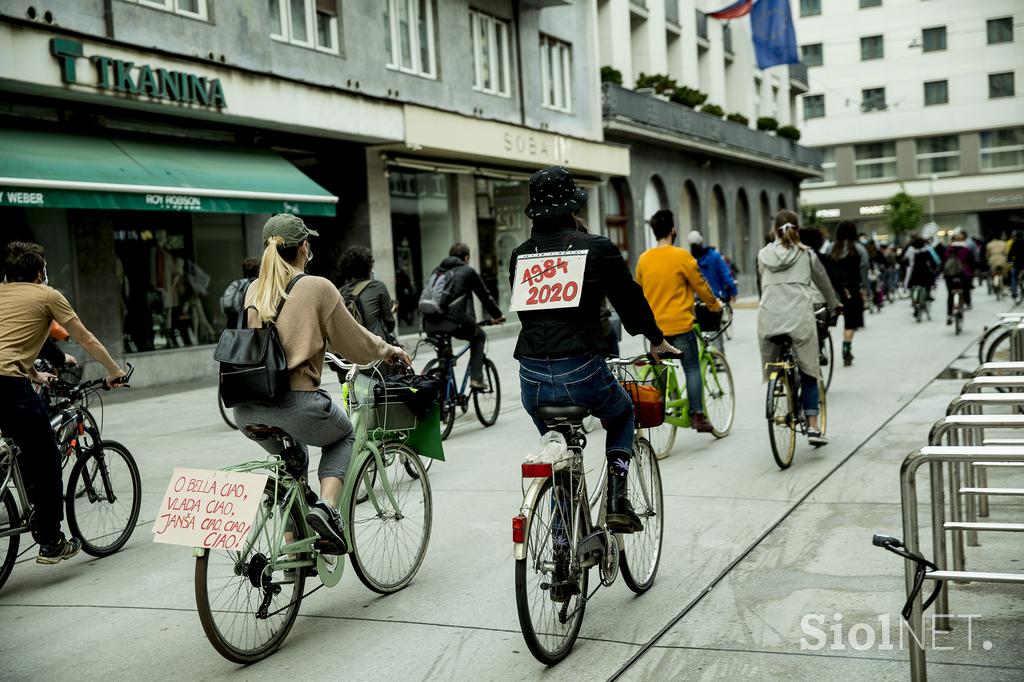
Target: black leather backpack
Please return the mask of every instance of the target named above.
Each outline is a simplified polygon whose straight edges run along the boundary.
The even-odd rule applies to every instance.
[[[219,378],[221,399],[228,408],[247,403],[274,404],[290,391],[289,377],[286,356],[275,324],[263,324],[258,328],[246,328],[247,310],[255,306],[247,306],[239,313],[237,328],[223,330],[214,353],[214,360],[220,363]],[[288,284],[284,293],[289,293],[297,281],[305,275],[299,273]],[[278,306],[276,320],[279,316],[287,299],[283,298]]]

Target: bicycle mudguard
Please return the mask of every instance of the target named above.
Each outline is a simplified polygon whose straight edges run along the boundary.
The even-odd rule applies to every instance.
[[[520,512],[526,519],[523,536],[526,541],[522,543],[514,543],[513,552],[515,560],[525,560],[527,557],[527,547],[533,510],[540,494],[541,489],[548,478],[535,478],[526,492]]]

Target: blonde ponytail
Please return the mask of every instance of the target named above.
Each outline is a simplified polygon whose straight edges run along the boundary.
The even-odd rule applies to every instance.
[[[284,244],[283,238],[279,236],[271,236],[268,241],[260,263],[259,277],[252,305],[256,308],[258,316],[261,322],[268,323],[274,322],[280,302],[287,297],[285,290],[289,282],[299,271],[283,258],[279,251]]]

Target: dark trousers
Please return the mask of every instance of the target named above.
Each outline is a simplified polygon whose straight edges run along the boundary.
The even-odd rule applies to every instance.
[[[0,376],[0,429],[5,437],[11,437],[21,450],[18,460],[19,467],[28,489],[29,498],[35,509],[34,532],[37,541],[41,544],[54,544],[62,537],[61,524],[63,517],[63,489],[61,457],[55,437],[50,425],[47,407],[39,395],[35,393],[29,380],[21,377]]]
[[[959,288],[962,292],[962,300],[964,305],[971,306],[971,287],[969,282],[965,276],[946,276],[945,278],[947,289],[947,316],[952,316],[953,312],[953,291]]]
[[[483,381],[483,363],[486,340],[486,334],[480,326],[474,323],[463,323],[452,332],[453,338],[470,341],[470,355],[469,364],[471,379]]]

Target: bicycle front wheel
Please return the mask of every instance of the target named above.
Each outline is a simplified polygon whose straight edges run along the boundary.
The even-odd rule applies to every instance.
[[[645,526],[641,532],[622,535],[622,550],[620,556],[620,568],[625,583],[635,594],[642,594],[652,586],[660,563],[663,535],[663,521],[664,517],[663,494],[659,466],[651,445],[646,439],[641,437],[636,439],[628,473],[627,486],[629,498],[633,508]]]
[[[661,392],[665,403],[665,413],[666,419],[661,425],[647,429],[647,437],[658,459],[664,459],[669,455],[674,445],[677,433],[677,426],[669,421],[679,418],[681,410],[679,406],[680,396],[680,389],[674,364],[661,364],[641,368],[638,374],[638,379],[642,380],[649,379],[652,372],[658,372],[658,378],[655,383]]]
[[[20,544],[20,534],[14,533],[4,538],[0,538],[0,589],[2,587],[12,572],[17,557]],[[0,490],[0,533],[12,531],[21,525],[20,514],[11,489]]]
[[[419,455],[406,445],[388,444],[382,450],[383,467],[379,467],[374,456],[367,457],[357,471],[355,487],[350,499],[348,512],[350,560],[357,575],[368,589],[381,594],[391,593],[407,587],[421,566],[430,540],[432,517],[432,500],[429,480]],[[357,504],[357,498],[367,496],[367,502]],[[394,498],[394,504],[388,493],[388,487]],[[410,475],[410,470],[416,471],[416,475]]]
[[[796,426],[794,418],[795,404],[794,397],[785,374],[773,372],[768,382],[766,408],[769,436],[773,456],[780,469],[787,469],[791,464],[795,450],[796,438]]]
[[[68,481],[66,499],[67,522],[72,535],[82,540],[82,549],[93,557],[105,557],[120,550],[133,533],[139,515],[141,502],[141,484],[139,471],[133,457],[126,447],[116,441],[104,440],[99,447],[85,451],[72,468]]]
[[[248,664],[264,659],[279,648],[295,622],[303,595],[305,576],[303,568],[274,572],[271,560],[286,561],[294,557],[275,557],[284,543],[307,536],[308,532],[297,503],[293,502],[288,510],[275,495],[275,485],[271,481],[266,489],[248,540],[255,540],[252,547],[244,556],[241,551],[206,550],[195,561],[195,597],[201,624],[208,639],[217,652],[230,661],[241,664]],[[277,492],[284,493],[285,489],[278,487]],[[306,559],[304,555],[293,559]]]
[[[833,375],[834,365],[834,347],[832,338],[830,333],[826,333],[821,348],[821,357],[820,362],[823,363],[821,371],[824,379],[824,391],[828,391],[830,387]]]
[[[712,427],[712,435],[716,438],[722,438],[728,435],[734,420],[735,406],[735,397],[733,380],[730,368],[725,356],[717,348],[709,349],[710,358],[704,369],[703,384],[703,394],[705,414]]]
[[[456,390],[450,385],[449,378],[438,365],[438,361],[434,359],[427,363],[421,374],[437,379],[441,385],[441,393],[439,397],[441,437],[442,441],[447,439],[452,430],[456,414],[457,407],[454,402],[451,394]],[[425,463],[426,468],[429,468],[429,463]]]
[[[499,415],[501,397],[500,388],[500,383],[496,366],[488,357],[484,359],[484,381],[486,389],[473,389],[473,397],[474,407],[478,418],[483,426],[488,427],[495,424]]]
[[[581,534],[585,508],[581,503],[573,510],[572,494],[565,482],[554,483],[549,478],[543,485],[527,520],[526,557],[515,561],[515,587],[517,610],[522,633],[529,649],[537,660],[547,665],[553,665],[564,659],[572,649],[580,631],[585,610],[585,598],[588,588],[588,571],[580,567],[574,551],[580,538],[570,541],[574,517]]]

